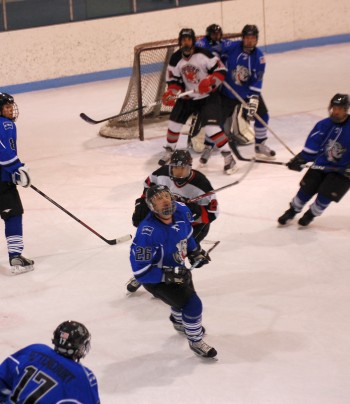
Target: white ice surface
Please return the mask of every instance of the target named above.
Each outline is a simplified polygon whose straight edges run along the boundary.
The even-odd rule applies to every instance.
[[[212,227],[207,239],[222,241],[212,255],[212,263],[193,273],[197,291],[204,304],[203,322],[207,330],[206,340],[218,350],[218,362],[205,362],[192,354],[185,339],[174,331],[168,319],[169,309],[142,289],[132,296],[126,296],[125,282],[132,276],[128,258],[130,242],[111,247],[32,189],[20,189],[25,210],[24,221],[25,255],[35,260],[35,272],[13,277],[9,275],[5,237],[1,244],[0,275],[0,360],[27,344],[38,342],[50,344],[53,329],[62,321],[72,319],[84,322],[92,334],[92,350],[83,362],[97,374],[102,404],[130,403],[331,404],[346,404],[350,402],[350,269],[348,252],[350,229],[350,199],[348,194],[339,204],[333,204],[307,228],[300,229],[295,222],[285,228],[277,228],[277,217],[286,210],[303,174],[289,171],[283,166],[257,164],[241,184],[218,193],[221,215]],[[143,180],[156,168],[165,140],[166,124],[147,131],[147,141],[118,141],[97,136],[99,126],[88,125],[78,117],[83,111],[97,120],[119,112],[129,80],[122,79],[21,94],[15,97],[20,109],[18,128],[20,158],[30,166],[33,184],[106,238],[111,239],[134,232],[131,222],[134,200],[141,194]],[[349,92],[350,43],[269,55],[264,94],[271,116],[270,127],[296,153],[300,151],[307,135],[316,121],[326,116],[328,101],[337,92]],[[204,172],[216,188],[236,180],[245,171],[246,163],[239,161],[240,171],[231,177],[221,173],[223,162],[221,156],[213,156]],[[269,144],[276,150],[278,161],[288,161],[292,156],[270,133]],[[247,156],[252,154],[251,146],[240,150]],[[198,168],[199,154],[194,156],[194,167]],[[184,146],[187,138],[181,137]]]

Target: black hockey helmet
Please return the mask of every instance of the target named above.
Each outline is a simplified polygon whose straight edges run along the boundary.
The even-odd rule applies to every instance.
[[[345,109],[349,109],[350,105],[350,100],[348,95],[346,94],[337,93],[331,99],[329,108],[331,108],[334,106],[341,106],[345,108]]]
[[[223,34],[222,29],[218,24],[210,24],[206,29],[206,36],[208,39],[209,40],[219,40],[221,39]],[[212,36],[214,36],[215,34],[216,39],[213,39]]]
[[[242,38],[249,35],[256,36],[257,40],[258,39],[259,33],[259,31],[256,25],[250,25],[248,24],[243,27],[241,35],[242,35]]]
[[[179,33],[178,40],[178,44],[180,48],[182,48],[183,51],[188,52],[194,47],[196,39],[195,33],[193,29],[189,28],[183,28]],[[188,37],[192,39],[192,45],[189,49],[189,47],[182,47],[181,42],[184,37]]]
[[[3,116],[3,109],[4,105],[9,104],[13,105],[13,117],[8,119],[10,119],[15,122],[19,115],[19,112],[18,107],[14,100],[14,97],[11,95],[7,93],[4,93],[0,92],[0,116]]]
[[[154,185],[150,187],[149,187],[146,192],[146,203],[150,210],[156,214],[160,215],[164,215],[166,216],[171,215],[175,212],[176,208],[176,204],[174,200],[174,198],[170,190],[167,186],[163,185]],[[171,200],[171,204],[165,208],[164,207],[161,211],[157,211],[154,205],[154,199],[158,197],[165,193],[169,194]]]
[[[82,358],[89,352],[91,336],[89,332],[86,327],[82,324],[78,322],[74,321],[65,321],[58,326],[55,330],[53,336],[52,342],[54,346],[54,350],[63,356],[71,359],[78,362]]]
[[[170,178],[180,185],[186,182],[189,177],[190,177],[191,173],[191,168],[193,159],[189,151],[184,149],[178,149],[176,150],[175,150],[171,157],[169,164],[169,174]],[[187,167],[188,169],[184,174],[184,175],[180,177],[173,174],[173,167]]]

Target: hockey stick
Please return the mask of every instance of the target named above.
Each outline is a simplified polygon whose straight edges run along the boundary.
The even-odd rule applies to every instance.
[[[93,229],[64,208],[45,194],[36,187],[34,185],[30,185],[30,187],[38,193],[57,207],[63,211],[75,220],[93,233],[108,244],[111,245],[115,245],[131,239],[132,237],[130,234],[120,237],[116,239],[109,240],[105,238],[98,233]]]
[[[147,108],[150,108],[162,102],[162,100],[158,100],[154,102],[153,103],[134,108],[128,111],[123,112],[113,116],[99,120],[95,120],[88,116],[84,113],[80,113],[80,117],[86,122],[90,124],[97,124],[116,118]],[[175,98],[174,96],[175,99],[184,97],[194,92],[194,89],[189,91],[178,94]]]
[[[229,144],[231,149],[237,158],[242,161],[252,161],[252,158],[246,158],[242,156],[237,147],[237,146],[234,141],[230,141]],[[286,163],[277,161],[267,160],[255,159],[255,162],[258,163],[272,164],[279,165],[286,165]]]
[[[230,187],[234,186],[240,183],[248,174],[251,170],[255,162],[255,159],[253,158],[248,166],[248,167],[241,177],[239,178],[235,181],[231,183],[211,191],[202,194],[198,196],[188,200],[186,203],[193,202],[195,202],[204,198],[211,195]]]
[[[267,124],[256,112],[254,116],[264,127],[266,127],[279,142],[294,156],[295,156],[295,154],[282,140]],[[245,101],[228,83],[224,81],[223,84],[241,103],[244,108],[248,108],[248,104]]]

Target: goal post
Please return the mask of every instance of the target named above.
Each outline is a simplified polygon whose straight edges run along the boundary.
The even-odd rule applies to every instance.
[[[129,139],[138,138],[144,141],[144,126],[150,123],[159,122],[169,118],[172,107],[165,106],[160,102],[166,86],[166,72],[168,64],[172,55],[178,49],[178,39],[171,39],[157,42],[146,43],[135,46],[133,68],[125,98],[120,112],[121,116],[110,120],[100,128],[99,134],[102,136],[119,139]],[[225,34],[224,38],[234,39],[240,39],[240,34]],[[126,112],[135,110],[129,113]]]

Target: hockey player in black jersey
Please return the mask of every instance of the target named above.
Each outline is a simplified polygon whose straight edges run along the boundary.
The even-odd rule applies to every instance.
[[[181,128],[192,114],[199,114],[201,121],[201,125],[205,130],[206,143],[208,152],[202,154],[200,161],[202,165],[207,164],[212,149],[216,145],[224,158],[224,172],[230,175],[235,164],[228,143],[228,139],[220,125],[222,121],[221,110],[221,98],[217,91],[224,79],[227,71],[224,65],[219,58],[206,49],[195,46],[195,34],[193,29],[185,28],[179,32],[179,50],[172,55],[167,70],[167,90],[164,94],[162,101],[164,105],[173,107],[170,117],[167,133],[167,142],[165,148],[165,153],[159,161],[159,165],[164,165],[168,163],[179,139]],[[185,97],[176,99],[177,93],[185,91],[193,91],[193,93]]]
[[[193,230],[193,236],[199,244],[207,235],[210,228],[210,223],[216,219],[219,213],[218,208],[218,202],[214,193],[196,202],[189,202],[189,200],[205,193],[212,191],[213,187],[205,175],[196,170],[192,169],[192,157],[189,151],[178,149],[172,154],[169,165],[165,165],[159,168],[147,177],[144,183],[144,188],[142,196],[135,201],[135,210],[132,217],[133,225],[137,227],[149,212],[145,197],[148,188],[153,185],[164,185],[168,187],[174,196],[175,199],[186,204],[190,208],[194,221],[192,224]],[[127,283],[127,288],[129,292],[135,292],[141,285],[133,278]]]

